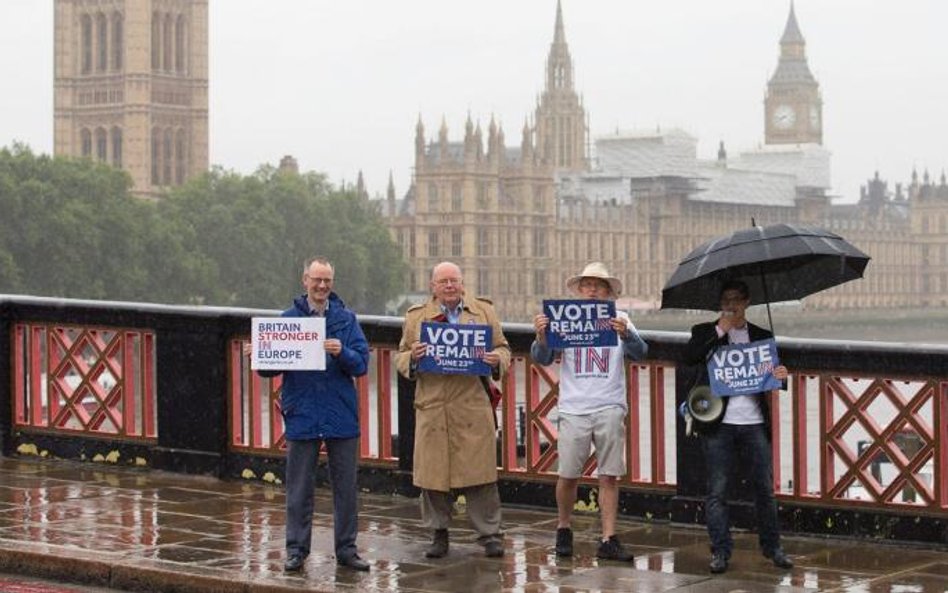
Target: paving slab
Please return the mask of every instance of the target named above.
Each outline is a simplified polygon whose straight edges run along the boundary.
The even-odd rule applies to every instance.
[[[597,515],[580,513],[574,518],[575,556],[558,559],[553,550],[555,510],[504,506],[505,557],[497,559],[486,558],[460,504],[452,527],[450,554],[441,560],[423,557],[431,535],[422,525],[417,500],[391,495],[361,494],[358,543],[361,555],[373,565],[370,573],[360,573],[338,567],[332,551],[332,501],[326,489],[317,490],[313,550],[300,574],[283,573],[285,523],[283,487],[258,482],[224,481],[206,477],[66,461],[0,457],[0,573],[31,575],[65,582],[132,591],[188,593],[391,592],[422,593],[487,592],[571,592],[713,593],[720,592],[945,593],[948,589],[948,551],[879,543],[796,537],[784,538],[784,547],[797,566],[789,571],[777,569],[759,553],[754,533],[735,532],[735,549],[726,575],[708,574],[708,537],[702,528],[621,519],[616,533],[636,556],[631,563],[604,562],[595,557],[600,526]]]

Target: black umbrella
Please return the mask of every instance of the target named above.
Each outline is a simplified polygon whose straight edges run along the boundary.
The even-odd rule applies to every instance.
[[[720,307],[719,297],[723,282],[740,279],[748,285],[752,304],[767,304],[770,317],[769,303],[799,299],[862,276],[870,257],[834,233],[815,227],[792,224],[776,224],[764,227],[754,226],[709,241],[696,248],[683,259],[662,290],[662,308],[698,309],[717,311]]]

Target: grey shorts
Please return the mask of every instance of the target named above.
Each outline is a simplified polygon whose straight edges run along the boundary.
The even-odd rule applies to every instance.
[[[619,407],[611,407],[588,415],[576,415],[560,413],[558,421],[558,439],[557,444],[559,463],[558,473],[560,477],[572,479],[581,477],[583,467],[590,455],[592,445],[594,445],[599,476],[622,476],[626,474],[625,446],[626,440],[626,411]]]

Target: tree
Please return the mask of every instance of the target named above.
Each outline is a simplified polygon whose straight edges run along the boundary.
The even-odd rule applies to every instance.
[[[337,190],[320,173],[290,174],[265,165],[249,177],[218,168],[175,189],[155,203],[130,196],[130,179],[124,172],[89,160],[38,156],[22,145],[0,150],[0,279],[0,292],[21,292],[35,295],[256,307],[281,307],[299,291],[303,260],[319,254],[335,262],[339,269],[337,288],[352,308],[364,313],[383,313],[385,303],[400,291],[406,268],[379,215],[369,204],[350,193]]]

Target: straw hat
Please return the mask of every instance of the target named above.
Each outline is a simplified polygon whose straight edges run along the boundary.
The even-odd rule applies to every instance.
[[[586,265],[581,274],[572,277],[567,280],[566,287],[573,293],[579,295],[578,288],[579,284],[583,278],[596,278],[604,280],[608,283],[613,294],[616,298],[622,293],[622,285],[619,279],[611,275],[605,265],[600,262],[593,262]]]

